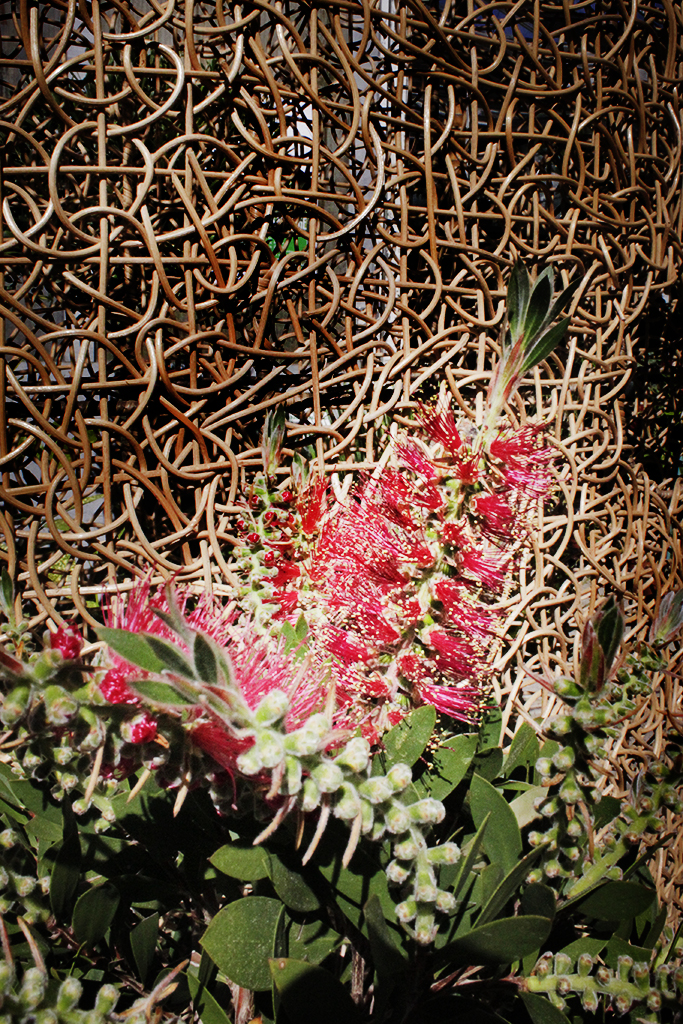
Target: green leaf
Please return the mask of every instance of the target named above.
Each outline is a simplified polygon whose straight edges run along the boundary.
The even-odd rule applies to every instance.
[[[361,845],[357,848],[347,869],[340,866],[344,845],[340,840],[341,829],[333,829],[328,826],[328,830],[316,853],[316,867],[332,888],[333,894],[341,910],[356,927],[361,927],[363,918],[363,907],[373,893],[378,896],[386,919],[391,922],[395,921],[395,902],[390,893],[386,874],[382,866]]]
[[[507,288],[507,316],[513,341],[516,339],[522,328],[527,314],[530,290],[530,280],[528,272],[522,261],[518,260],[514,265]]]
[[[319,964],[327,958],[342,941],[342,936],[331,928],[327,923],[319,918],[302,922],[287,915],[285,917],[287,936],[287,956],[313,964]]]
[[[490,819],[490,815],[487,815],[480,825],[477,832],[463,850],[463,855],[460,862],[456,876],[453,883],[453,892],[457,897],[464,883],[470,878],[473,866],[476,862],[479,855],[479,851],[483,843],[484,833],[488,826]]]
[[[528,953],[540,947],[545,941],[550,932],[552,923],[547,917],[527,916],[500,919],[475,928],[446,945],[435,957],[439,964],[482,964],[510,964],[522,958]]]
[[[621,805],[622,801],[614,797],[604,795],[594,810],[594,829],[597,830],[603,826],[619,817],[621,810]]]
[[[420,796],[429,796],[438,800],[444,800],[460,783],[466,775],[476,751],[478,739],[477,734],[464,734],[450,738],[432,754],[432,764],[415,784]]]
[[[548,357],[563,339],[565,335],[570,322],[570,317],[562,319],[558,324],[550,327],[539,336],[525,353],[520,373],[525,373]]]
[[[478,752],[470,765],[474,773],[489,781],[496,779],[500,774],[503,764],[503,750],[499,747],[491,747]]]
[[[210,863],[220,872],[234,878],[247,882],[257,881],[268,877],[269,873],[268,855],[262,847],[236,841],[227,844],[219,848],[210,858]]]
[[[64,833],[65,837],[56,855],[51,872],[50,893],[50,903],[53,914],[58,921],[63,921],[80,878],[82,857],[80,842],[77,830],[69,828],[65,820]]]
[[[502,713],[499,706],[493,705],[486,713],[481,725],[478,733],[479,741],[479,750],[484,751],[491,747],[497,747],[500,745],[502,730]]]
[[[549,267],[540,274],[533,285],[529,299],[528,307],[523,329],[524,333],[524,349],[535,340],[536,336],[546,323],[553,299],[553,269]]]
[[[396,934],[388,928],[380,902],[377,896],[373,894],[364,906],[363,910],[372,952],[372,957],[376,972],[380,978],[387,978],[405,971],[406,967],[406,955],[402,948],[397,945],[395,940]]]
[[[283,908],[279,900],[258,896],[249,896],[233,902],[221,909],[213,919],[201,940],[201,944],[221,971],[236,985],[256,991],[262,991],[271,987],[271,976],[268,962],[273,952],[278,921]]]
[[[477,918],[477,927],[494,919],[499,912],[518,891],[531,867],[541,853],[541,849],[535,849],[516,864],[506,875],[495,890]]]
[[[150,647],[144,635],[133,633],[127,630],[104,627],[99,627],[96,631],[98,638],[104,641],[116,653],[127,662],[149,672],[158,673],[162,671],[164,667],[163,663]]]
[[[7,618],[12,620],[14,615],[14,587],[12,579],[4,565],[0,577],[0,605]]]
[[[584,280],[583,276],[577,275],[573,281],[571,281],[555,299],[551,306],[548,316],[548,322],[552,323],[570,304]]]
[[[362,1018],[345,987],[328,972],[319,967],[289,958],[271,959],[272,980],[291,1024],[303,1024],[323,1022],[327,1024],[360,1024]]]
[[[111,925],[119,905],[120,897],[118,890],[112,884],[106,883],[100,886],[90,888],[80,896],[75,905],[72,918],[72,930],[77,941],[91,947],[103,938]]]
[[[186,656],[172,643],[162,638],[149,634],[144,634],[146,640],[153,652],[162,662],[164,670],[189,679],[196,679],[194,668]]]
[[[607,943],[608,937],[600,938],[583,937],[575,940],[563,947],[560,951],[570,957],[574,965],[578,959],[579,955],[583,952],[590,954],[594,958],[598,956]]]
[[[635,917],[646,910],[656,898],[656,892],[636,883],[621,881],[611,881],[601,886],[576,904],[575,908],[585,915],[603,920],[621,920]]]
[[[600,645],[604,653],[606,671],[609,672],[619,648],[624,634],[624,619],[616,601],[613,597],[607,601],[602,610],[597,627],[597,634]]]
[[[569,1020],[565,1014],[551,1003],[547,997],[539,994],[521,992],[521,997],[533,1024],[570,1024]]]
[[[317,910],[320,906],[320,901],[314,891],[302,876],[302,874],[290,868],[275,854],[271,853],[267,859],[269,877],[277,894],[285,905],[292,910],[300,912],[308,912]]]
[[[540,786],[531,786],[530,788],[521,793],[510,802],[509,806],[514,815],[520,829],[524,828],[537,818],[541,817],[540,812],[536,810],[534,805],[535,801],[538,797],[547,795],[547,789]]]
[[[411,766],[417,761],[433,735],[436,719],[436,709],[431,705],[425,705],[412,711],[399,723],[390,730],[384,737],[384,759],[385,771],[397,763],[404,763]]]
[[[230,1024],[232,1019],[222,1008],[215,998],[200,981],[197,977],[189,973],[186,975],[194,1010],[198,1020],[203,1024]]]
[[[603,955],[606,966],[616,970],[618,963],[618,956],[631,956],[635,962],[642,962],[649,963],[652,958],[652,949],[633,945],[618,936],[612,936]]]
[[[536,732],[530,724],[525,721],[515,734],[504,764],[504,775],[508,779],[516,769],[520,767],[528,768],[530,765],[534,765],[540,754],[540,745]]]
[[[193,654],[196,677],[200,680],[211,685],[218,685],[218,668],[216,658],[211,645],[208,641],[201,633],[197,632],[194,637]]]
[[[174,685],[157,680],[149,679],[141,679],[137,680],[128,680],[127,684],[133,691],[144,699],[146,703],[168,707],[179,707],[192,705],[197,702],[182,695]]]
[[[519,827],[513,813],[504,797],[486,780],[475,774],[470,789],[470,808],[475,826],[479,827],[487,816],[491,815],[484,838],[484,849],[492,863],[499,863],[506,874],[513,869],[522,853],[522,842]]]
[[[143,984],[145,983],[153,962],[158,939],[160,913],[155,913],[140,921],[132,930],[130,934],[131,949],[138,973],[138,977]]]
[[[553,919],[557,908],[555,892],[548,886],[538,881],[527,886],[521,898],[520,913],[526,915],[544,916]]]

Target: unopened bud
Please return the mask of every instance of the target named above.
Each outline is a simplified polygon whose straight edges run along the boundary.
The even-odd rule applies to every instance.
[[[321,794],[315,781],[312,777],[307,777],[304,781],[303,786],[301,804],[301,810],[305,813],[312,811],[318,807],[320,803]]]
[[[589,975],[594,965],[593,957],[589,954],[584,952],[579,955],[577,963],[577,972],[581,977],[585,977]]]
[[[82,985],[75,977],[67,977],[61,984],[58,991],[55,1006],[58,1014],[61,1015],[69,1012],[75,1008],[81,997],[82,993]]]
[[[568,714],[564,714],[556,716],[550,717],[545,724],[544,730],[547,735],[555,737],[561,737],[566,735],[571,731],[572,725],[572,716]]]
[[[335,793],[341,786],[344,780],[343,772],[339,766],[331,762],[324,762],[312,771],[312,777],[314,778],[319,789],[323,793]]]
[[[334,811],[335,816],[343,820],[352,820],[361,812],[361,802],[356,788],[351,784],[347,782],[341,786],[341,794],[335,806]]]
[[[552,965],[552,953],[545,953],[537,962],[532,973],[540,978],[546,977],[551,973]]]
[[[647,997],[647,1007],[650,1012],[655,1013],[662,1009],[662,998],[660,993],[653,989],[651,989]]]
[[[575,754],[571,747],[564,747],[554,754],[552,758],[552,762],[559,771],[566,771],[573,766],[575,759]]]
[[[301,790],[302,782],[302,768],[301,763],[298,758],[290,756],[285,756],[285,774],[286,792],[290,795],[295,795]]]
[[[395,911],[397,919],[402,923],[408,923],[414,919],[418,912],[418,907],[416,902],[414,899],[410,899],[396,905]]]
[[[418,801],[407,808],[413,821],[423,824],[439,824],[445,818],[445,809],[443,804],[439,801],[432,798],[428,798]]]
[[[378,804],[389,800],[393,795],[393,789],[387,780],[383,777],[377,776],[365,780],[359,787],[360,792],[363,797],[373,804]]]
[[[5,726],[12,726],[27,712],[30,701],[30,690],[28,686],[17,686],[5,697],[0,708],[0,719]]]
[[[415,937],[417,942],[422,945],[427,945],[433,942],[437,933],[437,926],[435,923],[433,913],[420,911],[417,917],[415,929]]]
[[[46,720],[51,725],[58,726],[67,724],[78,712],[78,705],[63,687],[56,685],[51,685],[45,688],[43,696]]]
[[[643,962],[639,962],[634,964],[632,973],[632,977],[635,984],[643,991],[647,990],[649,988],[650,976],[649,964]]]
[[[444,890],[439,890],[435,904],[437,910],[443,913],[450,913],[456,909],[457,905],[457,900],[453,894]]]
[[[276,689],[267,694],[258,705],[254,716],[257,724],[263,726],[271,726],[283,719],[289,710],[290,702],[286,694],[282,691]]]
[[[555,955],[554,962],[554,974],[562,975],[570,973],[572,968],[572,960],[567,954],[560,952]]]
[[[47,974],[42,970],[36,967],[32,967],[25,970],[22,982],[21,989],[19,993],[19,1002],[21,1007],[24,1012],[29,1012],[39,1006],[44,997],[48,980]]]
[[[95,1007],[95,1011],[103,1016],[107,1016],[115,1009],[119,996],[117,989],[112,984],[104,984],[99,990],[96,998]]]
[[[536,762],[535,768],[541,776],[546,777],[553,773],[553,764],[551,759],[547,757],[541,757]]]
[[[430,848],[428,851],[429,862],[435,865],[442,864],[455,864],[460,859],[461,853],[460,849],[455,843],[447,842],[438,846]]]
[[[394,857],[400,860],[406,860],[411,861],[418,857],[419,848],[414,839],[410,838],[394,844],[393,851]]]
[[[386,868],[386,873],[389,881],[395,884],[402,884],[407,881],[410,876],[411,869],[405,865],[393,859]]]
[[[386,811],[384,817],[386,827],[388,832],[394,835],[398,835],[407,831],[411,823],[411,817],[407,809],[394,801]]]
[[[246,751],[239,755],[236,760],[236,765],[239,772],[246,776],[252,776],[257,774],[263,769],[263,765],[258,748],[254,745]]]
[[[582,1005],[584,1010],[592,1014],[596,1013],[599,1007],[599,998],[595,990],[591,988],[586,988],[581,996]]]
[[[366,769],[370,758],[370,745],[367,740],[361,737],[357,737],[350,740],[338,756],[334,759],[336,764],[348,767],[353,771],[359,773]]]
[[[401,792],[412,782],[412,772],[410,767],[402,762],[393,766],[388,773],[386,777],[394,792]]]

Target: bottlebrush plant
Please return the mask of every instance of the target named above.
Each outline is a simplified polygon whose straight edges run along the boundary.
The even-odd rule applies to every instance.
[[[648,834],[657,835],[669,810],[680,814],[680,744],[675,736],[657,764],[644,765],[636,794],[601,801],[597,783],[604,740],[649,692],[681,623],[682,594],[664,597],[647,646],[622,651],[623,617],[609,601],[585,628],[579,677],[542,681],[565,702],[566,712],[534,729],[523,725],[509,750],[501,750],[501,718],[486,688],[502,631],[502,605],[514,593],[516,565],[553,478],[553,452],[537,426],[500,425],[498,413],[526,371],[560,338],[552,323],[574,289],[554,300],[551,275],[542,274],[532,290],[525,269],[517,267],[509,296],[510,332],[489,397],[493,410],[479,430],[456,422],[445,400],[418,408],[414,431],[396,439],[344,504],[331,502],[322,479],[302,461],[277,485],[286,424],[281,410],[268,418],[263,440],[264,472],[245,499],[235,560],[236,588],[231,605],[178,588],[153,593],[148,583],[105,612],[107,653],[95,665],[83,658],[81,635],[70,625],[51,634],[46,649],[30,653],[25,626],[13,619],[16,596],[5,572],[0,590],[9,642],[0,657],[4,689],[0,770],[0,912],[5,918],[3,1015],[26,1024],[76,1021],[85,1012],[116,1024],[127,1016],[196,1015],[207,1024],[312,1020],[434,1022],[452,1018],[546,1024],[600,1019],[610,1006],[639,1020],[668,1020],[680,999],[683,973],[639,845]]]

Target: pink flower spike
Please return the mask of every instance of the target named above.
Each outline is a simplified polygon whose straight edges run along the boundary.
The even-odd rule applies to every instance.
[[[411,439],[406,439],[396,446],[396,456],[401,463],[426,481],[431,482],[439,477],[439,471],[420,446]]]
[[[434,592],[437,598],[443,604],[450,622],[458,629],[472,637],[480,640],[497,635],[498,617],[480,605],[471,603],[468,591],[461,582],[448,579],[442,579],[437,581],[434,587]]]
[[[420,699],[427,704],[431,704],[441,713],[446,714],[456,720],[468,723],[472,722],[480,706],[481,694],[479,690],[472,686],[463,683],[457,686],[449,686],[425,683],[418,685],[415,689]]]
[[[69,624],[58,628],[55,632],[50,634],[50,648],[59,652],[65,660],[78,660],[83,644],[83,640],[79,632],[75,626]]]
[[[464,576],[469,577],[472,581],[490,589],[495,593],[499,593],[502,589],[511,560],[511,556],[492,546],[483,546],[479,549],[473,547],[462,547],[458,553],[461,570]]]
[[[528,426],[517,430],[500,432],[491,442],[489,446],[490,453],[494,458],[498,459],[512,469],[523,469],[528,468],[531,462],[537,467],[542,464],[547,464],[555,458],[555,451],[549,447],[543,448],[540,441],[540,435],[542,428],[537,426]]]
[[[459,433],[451,409],[439,409],[439,407],[420,405],[419,421],[431,439],[441,444],[451,455],[455,455],[462,446],[462,440]]]
[[[513,521],[515,513],[508,503],[498,493],[488,495],[477,495],[473,500],[472,504],[475,511],[485,519],[487,532],[509,539],[514,533],[514,525]]]
[[[461,676],[471,675],[476,671],[477,663],[480,659],[474,646],[466,640],[445,631],[432,629],[426,642],[437,652],[436,661],[439,668],[443,671],[451,672],[456,675]]]

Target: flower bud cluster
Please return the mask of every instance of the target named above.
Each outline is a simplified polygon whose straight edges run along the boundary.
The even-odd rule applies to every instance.
[[[635,962],[629,955],[619,956],[615,970],[598,964],[589,953],[582,953],[579,957],[574,971],[572,959],[564,953],[546,953],[538,961],[531,975],[523,981],[527,992],[546,994],[557,1008],[563,1011],[566,1007],[566,997],[573,994],[579,995],[585,1012],[596,1013],[601,1004],[606,1008],[611,1006],[620,1016],[635,1007],[644,1007],[638,1014],[638,1020],[657,1021],[659,1012],[665,1004],[680,1003],[683,992],[683,966],[673,967],[667,964],[656,966],[651,970],[649,963]]]
[[[611,822],[609,834],[601,837],[599,865],[593,864],[595,821],[595,809],[601,798],[597,783],[600,777],[593,764],[617,726],[636,706],[634,698],[652,689],[651,673],[663,667],[658,652],[646,649],[624,658],[624,665],[611,676],[606,675],[599,690],[584,688],[576,682],[563,678],[556,681],[553,689],[565,702],[566,710],[543,723],[545,735],[560,746],[552,756],[538,758],[536,769],[547,792],[535,801],[535,809],[548,823],[545,828],[539,827],[528,835],[531,846],[542,847],[543,853],[539,868],[551,880],[571,879],[582,873],[569,891],[576,894],[599,877],[621,878],[619,863],[629,844],[637,844],[646,831],[658,831],[663,827],[657,813],[666,806],[678,813],[683,812],[683,802],[678,786],[681,778],[665,765],[655,765],[638,780],[638,791],[632,799],[622,801],[619,815]]]
[[[376,841],[389,838],[393,845],[393,857],[386,869],[389,883],[401,887],[405,898],[397,907],[397,917],[421,944],[428,944],[436,937],[436,912],[449,913],[455,909],[455,901],[451,893],[439,888],[437,878],[438,865],[455,863],[461,854],[454,842],[429,848],[426,836],[432,826],[441,822],[445,813],[444,804],[432,798],[414,800],[408,791],[412,781],[412,773],[408,764],[396,763],[384,774],[372,774],[371,748],[367,740],[356,735],[340,747],[335,740],[331,719],[324,713],[315,714],[297,729],[287,732],[283,724],[289,704],[284,693],[272,691],[254,710],[248,737],[252,745],[237,757],[237,769],[245,777],[259,777],[267,791],[267,801],[288,801],[288,811],[297,807],[304,813],[317,812],[319,823],[331,815],[349,824],[351,835],[343,861],[348,864],[359,837],[364,836]],[[311,855],[323,831],[318,825],[315,838],[304,858]],[[214,798],[221,802],[226,795],[214,786]]]

